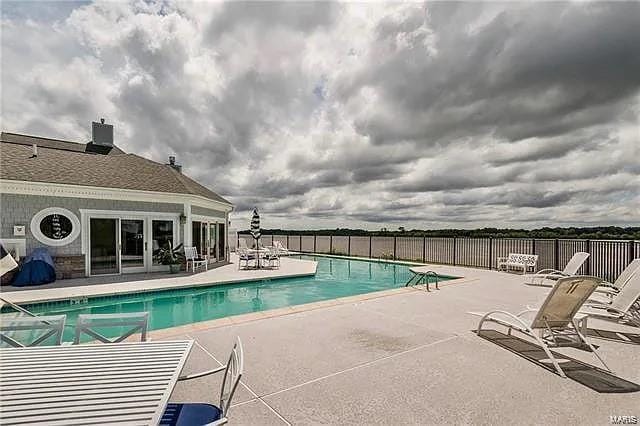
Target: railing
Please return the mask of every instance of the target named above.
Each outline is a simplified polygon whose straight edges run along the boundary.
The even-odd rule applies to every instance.
[[[510,253],[537,254],[539,256],[537,269],[547,268],[562,269],[575,252],[584,251],[591,255],[577,273],[597,276],[612,282],[634,258],[640,257],[640,241],[626,240],[541,239],[509,238],[420,237],[366,236],[281,235],[263,235],[260,242],[264,245],[271,245],[274,241],[278,241],[291,250],[307,253],[332,254],[360,257],[389,259],[493,269],[497,267],[497,257],[506,256]],[[246,238],[249,247],[254,243],[250,235],[238,235],[238,238]]]

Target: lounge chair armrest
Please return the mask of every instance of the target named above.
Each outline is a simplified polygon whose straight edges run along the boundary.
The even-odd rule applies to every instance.
[[[565,274],[561,271],[553,269],[544,269],[539,271],[538,271],[534,274],[537,275],[558,275],[565,276]]]
[[[188,375],[179,376],[178,381],[189,380],[209,375],[217,373],[225,370],[226,368],[226,364],[215,369],[208,370]]]

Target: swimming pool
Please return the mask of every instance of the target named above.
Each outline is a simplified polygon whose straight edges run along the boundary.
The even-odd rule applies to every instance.
[[[184,289],[168,290],[90,298],[84,304],[71,301],[62,301],[22,306],[37,314],[67,314],[67,324],[75,325],[77,314],[122,313],[146,311],[150,312],[149,329],[155,330],[235,315],[284,307],[402,287],[413,274],[409,270],[409,265],[318,256],[298,256],[303,259],[318,261],[316,276],[267,280],[221,285],[203,286]],[[457,277],[441,276],[441,280],[453,279]],[[71,334],[64,339],[72,340]]]

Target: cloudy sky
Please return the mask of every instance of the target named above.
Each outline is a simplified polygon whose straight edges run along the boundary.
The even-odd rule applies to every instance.
[[[162,161],[174,153],[188,174],[236,203],[233,227],[243,227],[255,205],[263,214],[263,226],[305,228],[342,227],[472,228],[482,226],[525,227],[640,223],[640,3],[587,3],[305,3],[107,2],[2,2],[2,130],[82,141],[90,140],[90,121],[103,117],[115,125],[116,143],[125,150]]]

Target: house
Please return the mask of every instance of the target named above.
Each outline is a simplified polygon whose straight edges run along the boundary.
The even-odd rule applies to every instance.
[[[134,154],[126,153],[113,144],[113,127],[103,121],[92,123],[92,142],[82,143],[4,132],[0,136],[0,238],[6,247],[12,247],[21,257],[38,247],[46,247],[54,258],[59,278],[167,270],[168,266],[160,264],[159,249],[181,245],[197,247],[199,253],[209,254],[209,262],[228,261],[227,229],[233,205],[224,198],[185,175],[172,156],[167,164],[158,163]]]

